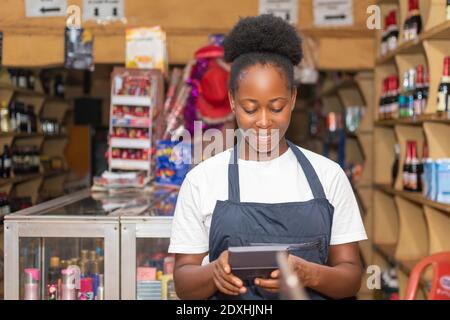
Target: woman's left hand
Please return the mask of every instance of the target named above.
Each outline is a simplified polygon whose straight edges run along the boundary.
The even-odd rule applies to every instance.
[[[272,293],[278,293],[280,289],[279,277],[280,271],[276,270],[271,273],[270,278],[270,279],[255,278],[255,285],[256,285]]]
[[[300,281],[304,287],[308,287],[313,288],[318,285],[318,280],[319,278],[317,265],[313,263],[307,261],[299,257],[293,255],[289,255],[288,259],[291,270],[295,273]],[[273,293],[278,293],[280,289],[280,285],[279,280],[280,270],[276,270],[271,273],[271,278],[267,279],[255,278],[255,284],[263,289]]]

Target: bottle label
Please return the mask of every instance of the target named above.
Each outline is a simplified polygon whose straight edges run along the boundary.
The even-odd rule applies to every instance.
[[[418,178],[416,173],[412,173],[410,174],[409,175],[409,181],[410,189],[415,190],[417,190],[418,186]]]
[[[380,52],[382,56],[386,55],[388,50],[388,45],[386,41],[383,41],[381,44],[380,48]]]
[[[410,185],[409,180],[409,172],[403,172],[403,185],[405,188],[409,188]]]
[[[51,284],[47,285],[48,300],[58,300],[58,295],[57,297],[58,289],[57,284]]]
[[[79,300],[94,300],[94,296],[93,292],[80,292],[79,295]]]
[[[438,105],[437,110],[442,112],[446,111],[447,94],[444,92],[439,92],[438,95]]]
[[[3,165],[5,169],[7,169],[11,168],[11,160],[9,159],[5,159]]]
[[[414,102],[414,115],[418,115],[422,114],[424,107],[423,109],[423,104],[424,100],[422,99],[415,99]]]
[[[397,47],[397,38],[392,36],[393,37],[389,37],[387,43],[387,49],[390,51],[392,51],[396,49]]]

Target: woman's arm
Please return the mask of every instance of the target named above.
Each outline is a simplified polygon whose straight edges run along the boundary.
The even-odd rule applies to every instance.
[[[357,243],[349,243],[347,244],[330,246],[328,266],[315,264],[294,256],[290,256],[291,264],[302,282],[303,285],[312,289],[324,295],[334,299],[341,299],[355,296],[360,289],[362,276],[362,269],[359,251],[359,247]]]
[[[201,254],[176,254],[175,260],[174,281],[177,294],[180,299],[197,300],[208,299],[218,291],[228,295],[235,296],[247,292],[242,281],[231,273],[231,268],[228,264],[228,251],[224,251],[217,260],[203,266],[201,264],[207,253]]]
[[[328,266],[321,265],[313,263],[292,255],[289,256],[289,263],[299,278],[303,286],[311,288],[324,295],[334,299],[341,299],[355,296],[360,289],[362,274],[362,270],[359,253],[359,248],[357,243],[349,243],[341,245],[330,246]],[[279,291],[279,270],[275,270],[271,275],[272,279],[256,279],[255,284],[267,290],[275,293]]]

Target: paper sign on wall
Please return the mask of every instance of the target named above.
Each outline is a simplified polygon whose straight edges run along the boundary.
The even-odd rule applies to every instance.
[[[65,16],[67,7],[67,0],[25,0],[25,11],[26,17],[42,17],[61,16]]]
[[[124,0],[84,0],[83,5],[83,18],[85,21],[90,20],[103,20],[120,19],[124,17]]]
[[[353,25],[353,0],[314,0],[314,5],[313,9],[314,13],[314,26],[346,26]]]
[[[288,22],[295,25],[298,23],[298,0],[259,0],[259,14],[272,14],[276,16],[280,17],[284,19]]]

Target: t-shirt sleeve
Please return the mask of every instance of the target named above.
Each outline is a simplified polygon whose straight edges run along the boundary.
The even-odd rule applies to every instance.
[[[337,168],[329,185],[327,194],[331,203],[334,207],[334,211],[332,228],[330,245],[336,245],[343,244],[365,240],[367,240],[367,237],[356,198],[349,180],[342,169],[336,164]]]
[[[200,200],[200,189],[191,180],[189,174],[188,174],[181,187],[179,193],[176,206],[172,225],[172,229],[169,249],[169,253],[194,254],[199,254],[208,252],[208,234],[202,218]]]

